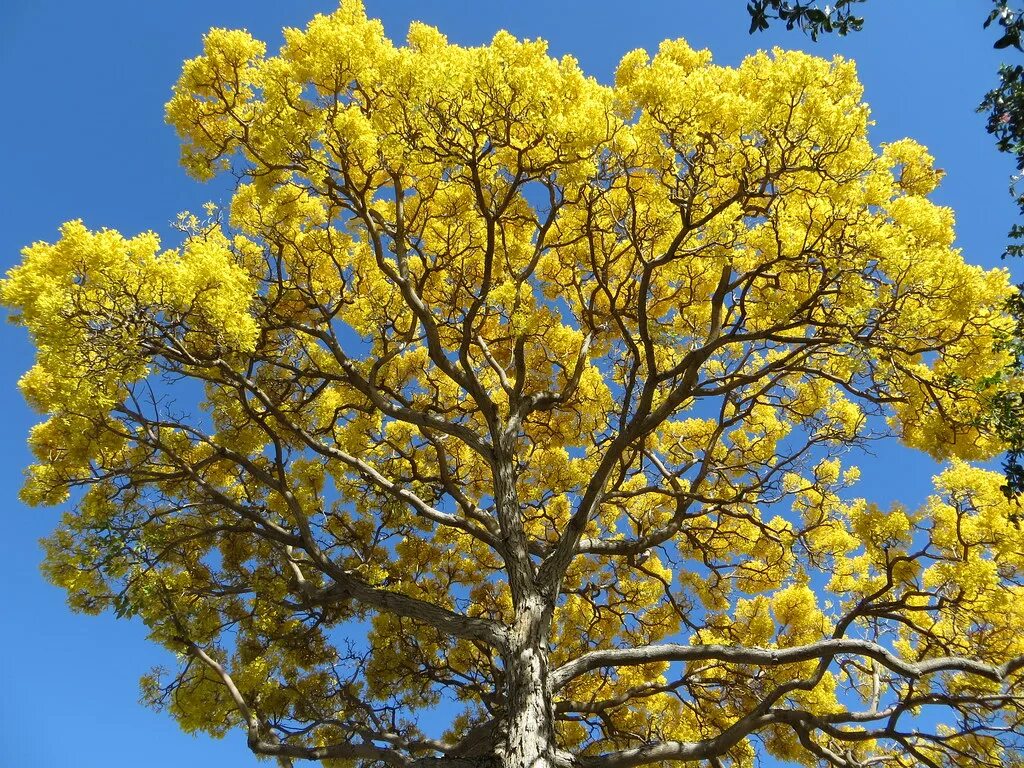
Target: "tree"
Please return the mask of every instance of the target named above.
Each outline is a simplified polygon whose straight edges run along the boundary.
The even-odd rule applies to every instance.
[[[1020,384],[1001,375],[1011,357],[1008,275],[967,265],[953,247],[952,214],[926,200],[940,177],[925,149],[907,139],[874,151],[852,63],[793,53],[759,54],[730,70],[678,40],[624,57],[611,88],[586,77],[572,58],[550,59],[543,44],[498,33],[488,47],[460,48],[426,25],[412,25],[406,47],[394,47],[356,1],[286,34],[277,57],[243,31],[211,30],[202,56],[187,62],[166,112],[182,137],[184,166],[200,180],[229,172],[238,179],[229,210],[181,216],[182,245],[164,250],[153,232],[130,237],[69,222],[57,242],[30,245],[0,291],[38,348],[22,392],[48,419],[32,431],[26,502],[74,505],[47,544],[46,572],[77,610],[139,617],[179,664],[143,678],[144,697],[189,729],[220,735],[241,726],[255,754],[327,764],[565,766],[616,768],[669,762],[751,765],[758,749],[786,760],[835,765],[1020,765],[1024,724],[1024,540],[998,475],[966,464],[999,451],[991,404]],[[849,498],[858,473],[843,457],[885,435],[954,462],[936,481],[936,495],[916,512]],[[424,732],[415,718],[447,701],[461,710],[442,737]]]

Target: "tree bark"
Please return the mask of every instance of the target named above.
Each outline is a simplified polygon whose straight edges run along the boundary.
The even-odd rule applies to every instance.
[[[499,736],[495,741],[494,757],[501,768],[553,768],[567,765],[567,760],[557,760],[552,692],[548,677],[548,646],[555,600],[548,599],[539,587],[536,570],[530,557],[520,504],[517,498],[514,453],[514,439],[519,423],[513,419],[500,434],[495,434],[494,489],[499,526],[505,549],[504,556],[513,606],[514,616],[502,654],[505,671],[505,712]]]
[[[552,699],[548,676],[548,656],[547,641],[551,619],[552,609],[540,595],[535,594],[528,597],[518,608],[505,661],[507,708],[506,732],[496,751],[496,755],[502,768],[553,768],[566,762],[557,760]]]

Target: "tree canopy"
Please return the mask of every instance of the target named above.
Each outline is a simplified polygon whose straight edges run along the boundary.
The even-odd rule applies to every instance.
[[[33,243],[0,287],[0,297],[35,342],[37,362],[20,383],[27,400],[48,419],[32,431],[26,502],[71,505],[47,545],[46,571],[77,610],[139,617],[177,665],[143,678],[144,697],[190,731],[244,730],[255,754],[326,764],[615,768],[675,762],[752,766],[758,752],[810,766],[1020,766],[1024,722],[1024,537],[1000,475],[969,464],[999,452],[992,405],[1020,386],[1004,373],[1013,356],[1009,275],[968,265],[953,244],[952,213],[926,199],[942,177],[924,148],[908,139],[873,149],[854,64],[791,52],[760,53],[729,69],[679,40],[624,56],[611,86],[587,77],[575,61],[503,32],[478,49],[450,44],[438,30],[414,23],[405,46],[394,46],[358,2],[349,1],[286,35],[276,57],[245,31],[212,29],[200,57],[186,62],[166,114],[181,136],[183,165],[199,180],[230,173],[238,180],[229,207],[180,217],[181,244],[165,248],[152,231],[129,237],[69,221],[55,243]],[[851,451],[886,437],[950,461],[921,509],[858,499]],[[417,725],[444,700],[461,709],[442,736]]]

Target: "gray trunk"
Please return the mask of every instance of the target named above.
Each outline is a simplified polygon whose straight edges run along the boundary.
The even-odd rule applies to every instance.
[[[497,756],[503,768],[551,768],[557,764],[555,743],[553,710],[548,680],[548,661],[547,640],[552,612],[540,596],[531,596],[518,609],[515,626],[513,627],[511,648],[506,659],[506,689],[508,710],[505,742],[498,747]]]
[[[506,546],[505,559],[515,617],[509,633],[507,648],[504,652],[506,711],[494,749],[495,762],[503,768],[555,768],[556,760],[552,698],[548,681],[548,640],[551,626],[553,606],[538,591],[516,492],[511,430],[506,430],[496,441],[495,497],[501,531]]]

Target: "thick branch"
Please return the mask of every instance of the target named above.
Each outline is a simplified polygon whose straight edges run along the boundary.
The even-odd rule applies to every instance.
[[[775,666],[831,657],[842,654],[855,655],[873,659],[891,671],[909,679],[915,679],[941,672],[958,672],[977,675],[996,682],[1002,682],[1010,675],[1024,667],[1024,656],[1014,658],[1002,665],[994,665],[963,657],[949,657],[930,659],[915,663],[905,661],[881,645],[863,640],[838,638],[826,640],[806,645],[779,649],[736,646],[666,644],[594,651],[583,655],[563,665],[551,673],[552,689],[556,691],[576,677],[601,667],[632,666],[657,662],[692,661],[716,661],[725,663]]]

